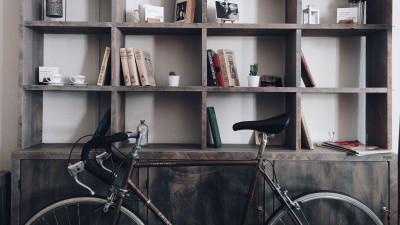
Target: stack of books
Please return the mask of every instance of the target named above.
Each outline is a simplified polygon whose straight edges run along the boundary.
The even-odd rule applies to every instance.
[[[391,153],[391,150],[380,148],[379,147],[366,145],[356,140],[352,141],[350,141],[332,142],[330,141],[321,143],[321,146],[327,148],[334,150],[346,152],[353,155],[361,156],[374,154],[387,153]]]

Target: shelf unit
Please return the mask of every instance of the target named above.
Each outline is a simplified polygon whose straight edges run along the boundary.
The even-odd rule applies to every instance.
[[[163,23],[137,23],[125,22],[126,0],[109,0],[109,17],[100,21],[41,21],[39,6],[43,0],[21,0],[21,24],[20,28],[21,44],[19,54],[19,83],[20,91],[19,148],[28,149],[32,146],[43,146],[43,100],[45,92],[80,93],[93,92],[99,95],[106,92],[110,97],[110,105],[112,114],[111,133],[124,131],[126,127],[126,108],[130,103],[125,100],[137,94],[146,95],[154,95],[158,93],[165,95],[190,96],[188,101],[198,101],[195,105],[198,110],[198,124],[195,128],[199,134],[193,146],[193,150],[216,150],[208,145],[208,138],[206,108],[210,99],[220,94],[233,95],[253,94],[257,98],[279,95],[284,99],[281,108],[290,115],[291,121],[285,132],[285,137],[282,149],[301,150],[301,112],[303,96],[309,94],[366,95],[365,127],[369,144],[391,149],[391,103],[392,99],[391,64],[392,0],[368,0],[367,11],[367,25],[332,24],[306,25],[301,23],[302,0],[287,0],[284,5],[285,23],[267,23],[225,24],[209,22],[208,0],[197,1],[195,24]],[[208,40],[221,37],[247,37],[278,38],[283,44],[285,87],[207,87],[207,69],[206,52],[209,47]],[[122,86],[119,47],[129,47],[130,39],[147,35],[158,37],[179,37],[191,39],[198,44],[198,51],[193,54],[201,60],[192,71],[200,77],[193,77],[188,86],[170,87],[162,85],[154,87],[126,87]],[[63,86],[59,87],[38,85],[38,67],[44,64],[45,35],[68,35],[82,34],[93,35],[99,39],[99,47],[97,51],[100,59],[104,50],[103,46],[107,45],[111,46],[111,84],[103,87],[92,85],[85,87]],[[366,82],[359,87],[326,87],[306,88],[302,86],[300,64],[301,40],[308,37],[366,37]],[[178,145],[173,144],[164,151],[173,151]],[[96,79],[97,74],[93,74],[91,78]],[[255,119],[263,119],[260,115]],[[150,142],[149,151],[153,147]]]

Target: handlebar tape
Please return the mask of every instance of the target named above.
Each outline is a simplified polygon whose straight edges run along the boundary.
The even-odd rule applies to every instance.
[[[115,142],[124,141],[128,139],[128,135],[126,133],[120,132],[122,133],[117,133],[111,136],[99,136],[94,138],[85,144],[82,150],[81,156],[81,160],[85,162],[85,169],[86,169],[93,175],[97,177],[107,184],[112,184],[114,180],[114,178],[113,174],[101,168],[97,163],[95,159],[89,159],[89,154],[92,149],[106,147],[110,145],[111,143]]]

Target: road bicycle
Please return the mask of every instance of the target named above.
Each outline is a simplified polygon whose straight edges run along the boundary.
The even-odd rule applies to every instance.
[[[236,224],[246,225],[259,176],[261,175],[279,201],[281,206],[274,211],[264,223],[269,225],[280,224],[312,225],[329,224],[354,224],[365,225],[372,224],[383,225],[381,221],[368,206],[351,196],[333,191],[320,191],[304,194],[293,198],[289,197],[288,192],[283,190],[275,180],[270,178],[266,171],[268,160],[262,157],[267,144],[267,140],[285,129],[289,122],[289,117],[286,113],[264,120],[239,122],[233,125],[233,130],[256,130],[263,133],[256,160],[250,160],[227,161],[221,160],[209,161],[203,160],[195,161],[191,160],[183,161],[159,160],[141,161],[139,156],[141,139],[146,130],[141,130],[136,133],[118,133],[111,136],[102,136],[94,137],[84,145],[81,155],[81,161],[68,166],[68,170],[78,184],[87,189],[94,195],[93,191],[79,180],[77,174],[85,169],[100,179],[107,185],[111,185],[110,194],[106,199],[94,197],[78,197],[57,202],[45,208],[32,217],[26,224],[31,225],[67,224],[71,225],[82,224],[89,225],[96,224],[119,225],[142,225],[147,224],[134,211],[124,206],[124,200],[134,195],[148,207],[164,225],[172,225],[170,221],[136,185],[131,176],[134,168],[151,167],[175,167],[198,166],[250,166],[254,167],[241,221]],[[112,142],[128,141],[129,137],[136,139],[131,150],[124,158],[112,150]],[[107,168],[104,163],[110,158],[114,162],[126,167],[121,184],[117,185],[114,170]],[[105,152],[92,157],[91,150],[104,148]]]

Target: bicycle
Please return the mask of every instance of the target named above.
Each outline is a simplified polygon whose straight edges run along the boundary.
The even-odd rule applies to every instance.
[[[340,223],[336,220],[341,220],[340,224],[372,224],[383,225],[380,219],[365,204],[354,198],[345,194],[332,191],[318,191],[290,198],[287,191],[283,191],[277,182],[270,178],[265,169],[268,160],[262,158],[269,138],[284,130],[289,122],[289,117],[286,113],[268,119],[256,121],[247,121],[236,123],[233,127],[234,131],[247,129],[259,131],[263,133],[260,147],[256,159],[240,161],[194,161],[190,160],[186,161],[155,160],[142,162],[139,157],[140,145],[144,130],[136,133],[118,133],[111,136],[103,136],[95,137],[84,145],[81,156],[81,161],[68,166],[68,170],[78,184],[87,189],[94,195],[93,191],[78,179],[77,174],[85,169],[111,186],[110,194],[107,199],[92,197],[81,197],[64,200],[53,204],[40,211],[28,221],[26,225],[45,224],[110,224],[114,225],[127,224],[145,225],[142,219],[133,211],[123,206],[123,201],[132,193],[141,201],[158,217],[164,225],[173,225],[165,216],[135,184],[130,178],[134,168],[149,167],[209,166],[237,166],[242,165],[253,166],[253,172],[240,224],[245,225],[249,215],[249,211],[260,173],[272,190],[274,195],[280,202],[281,206],[275,210],[264,223],[269,225],[280,224],[295,224],[299,225],[308,224],[326,224],[324,212],[335,216],[335,225]],[[114,153],[110,145],[115,142],[125,141],[131,138],[137,139],[128,155],[128,160]],[[105,167],[103,162],[110,158],[114,161],[126,166],[124,177],[120,186],[116,185],[114,171]],[[96,160],[89,158],[90,151],[105,146],[106,152],[96,156]]]

